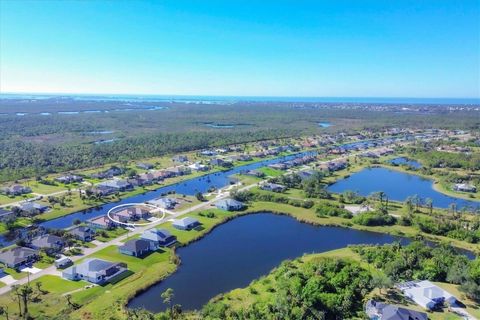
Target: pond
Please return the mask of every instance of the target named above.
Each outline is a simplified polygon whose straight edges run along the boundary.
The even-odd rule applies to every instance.
[[[200,240],[177,250],[182,263],[176,272],[131,300],[128,305],[129,309],[142,307],[154,312],[164,311],[166,307],[161,301],[160,295],[168,288],[173,288],[175,295],[173,303],[182,305],[183,310],[199,309],[212,298],[219,294],[224,293],[236,288],[245,287],[253,280],[268,273],[286,259],[291,259],[301,256],[305,253],[319,253],[341,248],[351,244],[384,244],[399,240],[406,244],[408,240],[384,234],[336,227],[320,227],[302,223],[289,216],[282,216],[269,213],[261,213],[239,217],[214,229],[211,233]]]
[[[212,128],[216,128],[220,129],[225,128],[232,128],[236,127],[232,124],[222,124],[210,123],[206,123],[205,126]]]
[[[423,199],[429,198],[433,200],[433,206],[440,208],[448,208],[452,203],[456,204],[458,209],[465,207],[480,208],[480,202],[472,201],[448,196],[433,189],[433,181],[416,175],[379,167],[368,168],[356,173],[329,186],[328,191],[336,193],[341,193],[348,190],[355,191],[364,196],[367,196],[374,192],[383,191],[391,200],[404,201],[410,196],[417,195]]]
[[[47,112],[31,113],[34,115],[39,114],[37,115],[49,116],[53,114],[62,115],[70,115],[89,114],[93,114],[108,113],[112,111],[122,112],[139,111],[154,111],[167,109],[169,107],[157,106],[135,106],[135,108],[120,108],[108,110],[91,110],[67,111]],[[30,114],[23,112],[18,112],[14,114],[17,116],[25,116]],[[10,114],[2,113],[1,115],[8,115]]]
[[[399,157],[388,161],[392,164],[397,165],[406,165],[414,168],[417,169],[421,168],[423,166],[417,161],[413,160],[403,157]]]
[[[332,126],[333,125],[329,122],[319,122],[318,125],[323,128],[327,128]]]

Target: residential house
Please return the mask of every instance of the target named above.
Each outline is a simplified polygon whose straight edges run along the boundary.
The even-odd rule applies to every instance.
[[[130,207],[122,209],[122,210],[111,213],[112,217],[117,220],[121,222],[125,223],[129,221],[135,221],[141,219],[145,219],[149,217],[150,217],[150,213],[147,209],[140,207],[134,206],[136,207]]]
[[[252,156],[245,154],[242,154],[238,155],[233,155],[229,157],[230,161],[250,161],[252,160]]]
[[[17,196],[19,195],[31,193],[32,191],[30,187],[23,186],[18,184],[16,184],[11,186],[2,188],[1,187],[0,192],[9,196]]]
[[[40,203],[38,203],[31,201],[26,201],[14,206],[18,210],[24,213],[31,214],[29,215],[39,214],[47,211],[49,208],[48,206]]]
[[[75,238],[84,242],[89,242],[93,240],[95,235],[95,231],[91,228],[86,226],[78,226],[68,231],[67,233],[72,235]]]
[[[389,304],[386,304],[382,302],[378,302],[374,300],[369,300],[366,305],[365,311],[369,319],[374,320],[428,320],[428,316],[426,313],[413,310]]]
[[[152,184],[151,181],[148,181],[143,179],[138,176],[135,177],[127,179],[127,182],[135,188],[136,187],[142,186],[144,185],[148,185]]]
[[[191,168],[183,166],[178,166],[180,167],[175,167],[168,170],[166,170],[172,174],[172,176],[180,176],[187,175],[191,173]]]
[[[224,154],[230,152],[230,148],[228,147],[224,148],[218,148],[214,151],[220,154]]]
[[[186,217],[181,219],[175,220],[172,224],[172,226],[180,230],[191,230],[202,224],[199,221],[193,218],[189,217]]]
[[[169,246],[177,242],[177,238],[173,235],[167,230],[163,229],[150,229],[143,232],[140,237],[142,239],[149,241],[151,250],[156,250],[160,247]]]
[[[201,164],[197,162],[198,163],[195,163],[189,166],[187,166],[193,170],[198,171],[207,171],[209,169],[208,166]]]
[[[60,237],[55,235],[48,234],[44,234],[32,239],[29,245],[32,249],[36,249],[38,250],[42,249],[45,250],[48,254],[52,254],[57,253],[62,251],[65,245],[65,241]]]
[[[397,286],[404,294],[407,297],[411,299],[416,303],[424,308],[428,310],[434,310],[441,307],[446,303],[450,305],[456,304],[458,300],[454,296],[427,280],[422,281],[414,281],[401,284]]]
[[[300,180],[305,180],[311,177],[315,174],[315,171],[311,170],[301,170],[303,171],[298,171],[296,174],[302,179]]]
[[[106,187],[112,188],[116,190],[117,191],[124,191],[133,189],[133,187],[128,181],[120,179],[111,179],[113,180],[108,180],[97,184],[97,187],[101,186]]]
[[[382,156],[392,154],[394,153],[394,150],[390,148],[384,147],[381,148],[376,151],[377,155]]]
[[[345,148],[339,147],[340,148],[335,148],[328,151],[328,153],[336,155],[345,154],[346,152]]]
[[[149,170],[154,168],[154,165],[150,163],[140,162],[136,164],[137,168],[143,169],[145,170]]]
[[[265,176],[265,173],[262,172],[257,170],[247,170],[249,171],[245,171],[241,173],[248,176],[258,177],[260,178]]]
[[[139,179],[143,181],[143,185],[150,185],[160,180],[158,176],[157,176],[152,172],[149,172],[145,173],[138,175],[137,179]]]
[[[159,198],[148,201],[147,203],[155,206],[160,207],[164,209],[171,210],[175,208],[175,207],[178,203],[177,199],[173,198],[163,197],[164,198]]]
[[[273,169],[280,170],[284,170],[288,169],[288,165],[285,163],[279,162],[281,163],[277,163],[268,165],[268,167]]]
[[[97,229],[101,229],[105,230],[110,229],[117,227],[117,223],[116,223],[105,215],[104,215],[87,220],[87,224],[90,228]]]
[[[228,163],[224,160],[220,158],[214,158],[209,161],[209,164],[213,166],[223,166],[227,164]]]
[[[254,152],[252,155],[255,157],[262,158],[266,157],[266,153],[262,151],[256,151],[258,152]]]
[[[97,185],[91,189],[91,192],[97,195],[104,196],[110,195],[116,193],[118,190],[115,188],[109,186],[101,185]]]
[[[81,182],[83,181],[83,177],[77,175],[71,174],[66,174],[68,175],[61,176],[56,178],[55,180],[61,183],[67,184]]]
[[[0,221],[4,222],[11,221],[15,219],[15,215],[13,211],[0,208]]]
[[[341,160],[330,161],[326,163],[320,165],[319,168],[323,171],[336,171],[344,169],[347,167],[347,163],[346,161],[341,159]]]
[[[212,150],[205,150],[200,153],[200,154],[204,156],[216,156],[217,154],[217,152]]]
[[[462,183],[457,183],[459,184],[454,184],[453,189],[456,191],[466,192],[470,192],[475,193],[477,189],[476,188],[474,185]]]
[[[265,183],[260,186],[260,188],[263,190],[269,191],[276,192],[280,193],[285,191],[287,188],[284,186],[279,184],[271,183]]]
[[[215,205],[218,209],[229,211],[237,211],[241,210],[246,207],[245,206],[242,202],[229,198],[225,198],[227,199],[223,199],[216,202]]]
[[[126,263],[117,263],[99,259],[86,259],[83,263],[69,267],[62,272],[62,277],[69,280],[85,280],[97,284],[102,284],[106,283],[110,281],[114,278],[120,275],[128,270]]]
[[[36,261],[39,255],[38,251],[30,248],[22,247],[15,247],[0,253],[0,262],[10,268],[17,269],[23,266],[27,266]]]
[[[118,248],[119,252],[126,255],[137,257],[141,257],[147,254],[152,251],[150,247],[150,242],[146,240],[140,239],[133,239],[126,242]]]
[[[124,171],[123,169],[114,166],[107,170],[96,173],[91,175],[94,178],[103,179],[108,178],[112,178],[115,176],[121,175]]]
[[[189,161],[188,157],[184,155],[175,155],[172,159],[173,162],[184,163]]]

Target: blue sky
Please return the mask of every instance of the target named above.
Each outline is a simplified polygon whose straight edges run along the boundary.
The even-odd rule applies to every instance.
[[[2,1],[0,6],[0,88],[2,92],[113,93],[138,94],[285,96],[426,97],[480,97],[480,0],[425,0],[371,1],[367,0],[303,1],[253,1],[194,1],[170,0],[160,1]]]

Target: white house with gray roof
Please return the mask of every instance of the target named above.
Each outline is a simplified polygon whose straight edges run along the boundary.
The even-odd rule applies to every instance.
[[[223,199],[216,202],[215,205],[218,209],[229,211],[235,211],[242,210],[244,207],[245,209],[245,204],[241,202],[234,199],[228,198],[224,199]]]
[[[127,271],[127,265],[123,263],[112,262],[104,260],[93,258],[95,259],[87,259],[83,262],[77,265],[74,265],[66,269],[62,273],[62,277],[66,279],[75,281],[82,280],[97,284],[102,284],[108,282],[114,278]]]
[[[140,238],[149,241],[151,249],[156,251],[159,247],[168,246],[169,246],[176,242],[177,242],[177,238],[173,235],[167,230],[163,229],[158,229],[154,228],[152,229],[146,230],[141,234]]]
[[[202,224],[199,221],[193,218],[189,217],[186,217],[181,219],[175,220],[172,224],[172,226],[180,230],[191,230]]]
[[[412,300],[419,305],[428,310],[433,310],[444,305],[446,303],[453,306],[457,301],[456,297],[455,297],[446,291],[427,280],[423,281],[413,281],[404,283],[397,286],[404,294],[404,295]]]

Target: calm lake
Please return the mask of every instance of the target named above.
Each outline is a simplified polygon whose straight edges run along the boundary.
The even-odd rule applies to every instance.
[[[419,162],[403,157],[400,157],[390,160],[390,163],[397,165],[407,165],[417,169],[421,168],[422,166]]]
[[[174,303],[181,304],[184,310],[199,309],[212,298],[219,294],[224,293],[236,288],[246,287],[251,281],[267,274],[284,260],[296,258],[306,253],[319,253],[341,248],[351,244],[384,244],[399,240],[406,244],[408,240],[384,234],[334,227],[320,227],[302,223],[289,216],[282,216],[268,213],[244,215],[218,227],[209,234],[200,240],[176,251],[181,258],[182,264],[175,273],[136,297],[129,302],[128,307],[135,308],[142,307],[154,312],[165,311],[165,306],[161,301],[160,295],[168,288],[172,288],[175,294]]]
[[[327,128],[332,126],[333,125],[329,122],[319,122],[318,125],[323,128]]]
[[[433,184],[432,180],[422,178],[416,175],[379,167],[374,168],[367,168],[333,184],[328,187],[329,192],[341,193],[347,190],[355,191],[364,196],[367,196],[374,192],[381,191],[385,192],[390,200],[403,201],[408,197],[416,194],[423,199],[428,198],[432,198],[434,207],[443,208],[448,208],[452,203],[456,203],[458,209],[465,207],[480,208],[480,202],[465,200],[448,196],[433,189]]]

